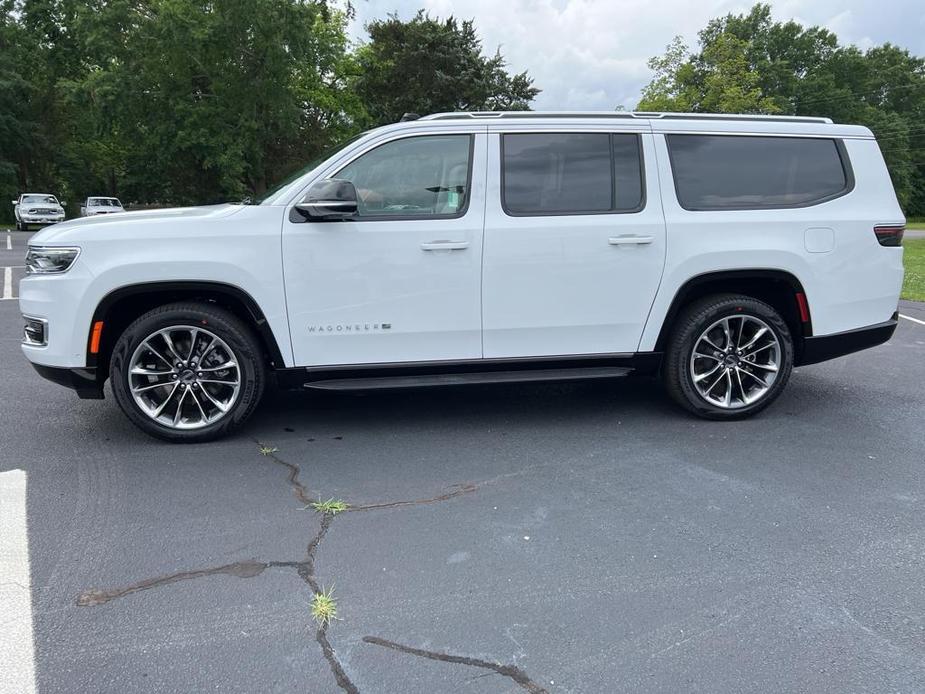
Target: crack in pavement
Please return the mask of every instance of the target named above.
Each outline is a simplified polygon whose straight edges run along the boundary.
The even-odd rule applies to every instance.
[[[307,488],[299,481],[300,469],[298,465],[290,463],[277,456],[275,447],[267,446],[262,443],[257,439],[253,439],[263,455],[275,463],[288,469],[289,472],[287,481],[293,489],[296,496],[303,504],[307,505],[317,501],[317,499],[312,498]]]
[[[452,491],[440,495],[421,499],[371,503],[367,504],[349,504],[347,509],[338,513],[377,510],[430,504],[448,500],[459,496],[477,491],[484,484],[480,483],[461,483],[449,486]],[[301,469],[298,464],[288,462],[277,455],[273,447],[265,445],[257,439],[253,439],[265,457],[288,470],[288,476],[287,480],[299,501],[306,505],[323,502],[323,498],[313,496],[305,485],[299,479]]]
[[[511,679],[531,694],[548,694],[546,689],[532,681],[526,673],[515,665],[504,665],[466,656],[455,655],[415,648],[375,636],[364,636],[363,642],[384,647],[415,656],[438,661],[464,665],[486,669]]]
[[[307,545],[305,558],[300,561],[270,561],[262,562],[252,559],[210,568],[184,571],[144,580],[124,587],[108,590],[87,589],[76,598],[76,605],[82,607],[96,606],[131,594],[183,581],[223,574],[246,579],[257,577],[270,567],[295,569],[297,574],[308,586],[314,596],[322,594],[323,590],[315,574],[315,555],[332,524],[335,516],[334,512],[321,512],[320,528]],[[364,637],[364,641],[432,659],[464,664],[487,669],[512,679],[529,692],[546,694],[546,690],[532,682],[523,671],[513,665],[502,665],[478,659],[424,651],[374,637]],[[436,496],[419,499],[352,505],[340,512],[380,510],[437,503],[477,491],[480,487],[495,482],[494,478],[480,483],[464,483],[451,486],[449,491]],[[349,694],[359,694],[359,690],[346,673],[327,635],[329,621],[319,624],[315,637],[339,687]],[[276,455],[277,449],[255,441],[262,455],[288,470],[287,480],[298,500],[307,506],[321,500],[313,497],[308,489],[299,479],[301,469],[299,465],[291,463]]]
[[[107,591],[97,590],[88,590],[81,593],[75,602],[79,606],[92,606],[99,605],[130,594],[182,581],[220,574],[224,574],[242,578],[251,578],[259,575],[272,564],[248,560],[211,568],[179,572],[155,578],[149,579],[124,587]]]

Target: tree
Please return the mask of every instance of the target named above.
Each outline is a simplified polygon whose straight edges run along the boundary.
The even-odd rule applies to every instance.
[[[356,131],[365,115],[361,104],[347,87],[345,77],[355,70],[347,39],[345,13],[328,7],[324,0],[262,0],[257,12],[252,0],[80,0],[3,0],[0,47],[8,34],[15,35],[15,50],[0,53],[0,99],[11,89],[28,89],[25,114],[37,114],[38,122],[16,121],[31,137],[7,136],[12,124],[0,125],[0,139],[30,148],[15,165],[19,187],[41,187],[75,199],[90,194],[117,194],[138,202],[198,203],[236,198],[261,192],[336,140]],[[6,68],[9,56],[24,55],[15,81]],[[10,145],[0,144],[0,156],[6,162]],[[0,164],[0,178],[10,166]]]
[[[365,105],[373,125],[394,122],[407,112],[424,114],[443,111],[526,110],[539,91],[525,72],[514,75],[506,73],[504,60],[499,51],[492,57],[482,56],[481,44],[471,20],[459,22],[453,17],[440,21],[420,11],[412,20],[404,22],[394,16],[367,24],[370,41],[357,51],[358,72],[352,83],[356,93]]]

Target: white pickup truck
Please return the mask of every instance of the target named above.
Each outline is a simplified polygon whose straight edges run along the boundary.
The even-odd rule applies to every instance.
[[[65,215],[64,202],[59,202],[55,196],[47,193],[24,193],[17,199],[12,201],[17,231],[25,231],[30,224],[52,224],[64,221]]]
[[[111,197],[88,197],[80,209],[80,213],[82,217],[87,217],[99,215],[116,213],[125,211],[121,203],[117,198]]]

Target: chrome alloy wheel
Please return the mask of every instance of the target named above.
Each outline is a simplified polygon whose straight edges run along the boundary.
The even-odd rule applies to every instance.
[[[739,409],[757,402],[771,389],[780,368],[782,350],[777,336],[767,323],[754,316],[742,314],[726,317],[715,322],[706,329],[695,342],[689,365],[690,374],[694,385],[699,395],[710,404],[726,409]]]
[[[216,422],[228,413],[238,399],[241,385],[241,370],[236,356],[227,344],[215,334],[200,327],[177,325],[156,331],[143,340],[135,350],[129,363],[128,380],[129,389],[136,404],[151,419],[164,426],[175,429],[198,429]]]

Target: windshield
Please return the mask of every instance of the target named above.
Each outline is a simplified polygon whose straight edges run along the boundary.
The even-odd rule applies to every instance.
[[[274,196],[280,191],[304,175],[316,168],[325,161],[333,156],[339,151],[345,148],[367,134],[370,131],[364,131],[323,151],[317,156],[310,161],[307,165],[293,173],[282,181],[254,200],[254,204],[262,204]]]
[[[89,206],[117,207],[121,207],[121,203],[117,199],[111,198],[91,198],[89,201]]]
[[[24,195],[22,199],[22,204],[44,204],[57,205],[58,203],[57,199],[51,195]]]

